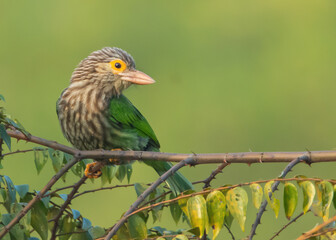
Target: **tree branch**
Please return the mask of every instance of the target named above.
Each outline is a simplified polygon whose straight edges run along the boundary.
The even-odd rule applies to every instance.
[[[202,164],[221,163],[245,163],[249,164],[258,163],[281,163],[290,162],[294,159],[298,158],[303,155],[309,155],[310,159],[309,164],[321,162],[336,162],[336,151],[313,151],[311,152],[253,152],[231,153],[221,153],[199,154],[194,154],[194,165]],[[18,131],[7,130],[7,132],[10,136],[19,140],[23,140],[31,142],[65,152],[72,155],[77,155],[83,158],[90,158],[98,160],[106,160],[110,158],[115,158],[124,161],[134,160],[143,161],[149,160],[158,161],[179,162],[189,157],[191,154],[162,153],[162,152],[134,151],[111,151],[103,150],[81,151],[58,143],[54,141],[49,141],[39,137],[31,136],[28,137]]]
[[[80,159],[79,157],[75,157],[72,161],[68,162],[59,172],[54,175],[51,179],[43,188],[26,206],[12,219],[8,225],[4,226],[1,232],[0,233],[0,240],[7,232],[8,234],[9,230],[23,218],[33,206],[36,202],[42,199],[44,194],[65,174],[71,167],[77,163]]]
[[[162,183],[167,179],[179,169],[186,165],[189,165],[194,163],[194,161],[193,157],[189,157],[175,165],[170,169],[162,175],[160,176],[158,180],[153,183],[150,187],[145,190],[131,206],[121,219],[117,222],[104,239],[107,240],[111,239],[116,233],[121,226],[125,223],[127,219],[130,215],[145,199],[148,195],[152,192]]]
[[[253,240],[252,239],[255,234],[256,229],[264,212],[266,209],[267,203],[268,205],[267,200],[264,200],[264,201],[260,207],[256,217],[255,221],[252,226],[250,233],[250,234],[248,237],[249,240]],[[284,170],[280,175],[279,178],[284,178],[288,173],[294,166],[302,161],[304,161],[308,163],[310,163],[310,159],[308,156],[304,155],[293,160],[288,164]],[[272,189],[270,193],[269,194],[270,199],[271,199],[273,192],[277,190],[277,188],[280,183],[280,181],[275,181],[272,186]]]

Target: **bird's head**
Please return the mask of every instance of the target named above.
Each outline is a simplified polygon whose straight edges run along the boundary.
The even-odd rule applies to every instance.
[[[105,89],[110,89],[118,95],[125,89],[132,84],[145,85],[155,83],[155,81],[148,75],[136,69],[134,60],[130,54],[120,48],[112,47],[106,47],[102,49],[91,53],[88,57],[81,61],[77,68],[74,71],[71,78],[71,83],[78,84],[94,84]]]

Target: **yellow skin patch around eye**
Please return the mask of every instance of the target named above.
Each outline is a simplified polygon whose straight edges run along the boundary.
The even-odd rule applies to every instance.
[[[125,69],[126,71],[127,66],[125,62],[119,59],[117,59],[110,62],[110,63],[112,70],[113,73],[116,74],[123,72]]]

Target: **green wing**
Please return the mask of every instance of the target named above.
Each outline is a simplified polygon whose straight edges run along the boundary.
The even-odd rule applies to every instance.
[[[147,137],[150,139],[150,143],[156,148],[160,149],[160,145],[156,137],[154,132],[147,121],[143,116],[136,108],[124,95],[120,95],[119,98],[113,98],[110,103],[110,118],[112,121],[126,129],[136,129],[137,133],[142,137]]]

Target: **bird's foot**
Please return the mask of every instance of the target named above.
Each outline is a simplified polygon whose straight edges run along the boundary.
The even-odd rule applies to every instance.
[[[122,161],[118,160],[120,159],[110,158],[109,161],[114,165],[121,165]],[[111,151],[122,151],[122,149],[118,148],[114,149],[111,149]]]
[[[93,168],[98,164],[101,164],[99,165],[103,166],[102,164],[97,162],[92,162],[94,163],[90,163],[86,165],[86,168],[84,173],[87,178],[99,178],[102,174],[102,170],[101,172],[100,167],[98,170],[94,171],[93,172]]]

